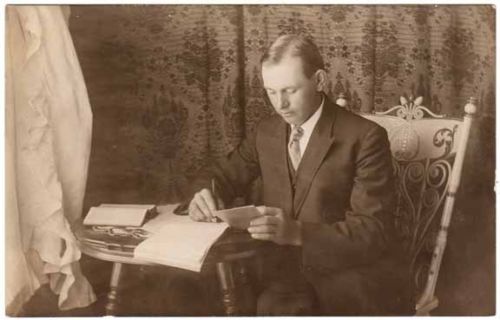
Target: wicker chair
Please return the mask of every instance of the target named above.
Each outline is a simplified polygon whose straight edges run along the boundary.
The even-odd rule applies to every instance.
[[[379,124],[387,130],[393,156],[394,171],[397,177],[398,203],[395,215],[395,222],[398,235],[409,255],[411,270],[415,288],[415,315],[427,315],[438,306],[438,298],[434,295],[441,263],[447,240],[447,230],[452,216],[456,192],[460,184],[461,173],[472,121],[476,108],[473,97],[464,107],[465,115],[463,119],[456,119],[435,114],[422,105],[422,96],[415,99],[400,97],[400,104],[386,111],[360,115]],[[337,101],[340,106],[347,107],[347,102],[341,95]]]

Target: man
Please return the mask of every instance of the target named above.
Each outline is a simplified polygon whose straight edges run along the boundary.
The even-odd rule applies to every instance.
[[[267,287],[258,299],[258,315],[376,315],[406,312],[399,308],[407,303],[406,273],[392,256],[393,213],[395,194],[389,144],[385,130],[376,124],[342,109],[330,101],[324,93],[327,83],[327,76],[321,55],[313,42],[301,36],[285,35],[275,41],[262,58],[262,77],[265,90],[277,114],[258,124],[255,135],[246,139],[223,161],[217,164],[212,174],[218,185],[217,200],[207,187],[195,194],[189,206],[189,214],[195,221],[213,221],[213,213],[220,204],[228,203],[250,184],[259,175],[262,179],[263,206],[258,208],[263,215],[253,220],[248,230],[252,238],[269,242],[266,267]]]

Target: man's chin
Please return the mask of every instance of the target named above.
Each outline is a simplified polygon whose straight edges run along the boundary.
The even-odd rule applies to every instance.
[[[287,123],[291,125],[297,125],[301,123],[298,123],[298,119],[295,117],[291,116],[281,115],[282,119]]]

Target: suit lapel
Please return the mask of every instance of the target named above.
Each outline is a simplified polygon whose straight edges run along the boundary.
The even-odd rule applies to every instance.
[[[294,217],[298,217],[299,214],[315,175],[332,145],[334,141],[333,132],[333,126],[336,116],[335,108],[327,98],[326,100],[321,115],[316,126],[313,131],[297,171],[296,189],[293,204]]]
[[[280,206],[284,211],[292,216],[293,214],[293,208],[292,203],[293,199],[292,190],[292,186],[288,170],[288,159],[287,136],[288,124],[283,121],[281,121],[280,125],[277,126],[277,130],[276,134],[277,142],[274,149],[269,153],[275,155],[275,159],[280,163],[276,168],[277,180],[277,185],[281,186],[281,190],[282,196],[280,200],[281,206]]]

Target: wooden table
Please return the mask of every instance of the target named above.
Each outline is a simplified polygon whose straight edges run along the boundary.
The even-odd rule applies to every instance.
[[[243,313],[240,308],[236,293],[237,287],[248,284],[247,260],[256,263],[258,277],[261,277],[260,264],[257,253],[262,242],[253,240],[247,232],[228,229],[212,247],[205,261],[204,266],[214,264],[222,294],[222,301],[226,315],[230,316],[248,314],[248,310]],[[118,302],[119,287],[123,264],[142,265],[156,265],[133,257],[133,251],[138,244],[144,240],[126,236],[118,237],[97,233],[88,227],[81,227],[75,232],[82,252],[96,259],[113,263],[109,292],[107,296],[106,315],[114,315],[116,311]]]

